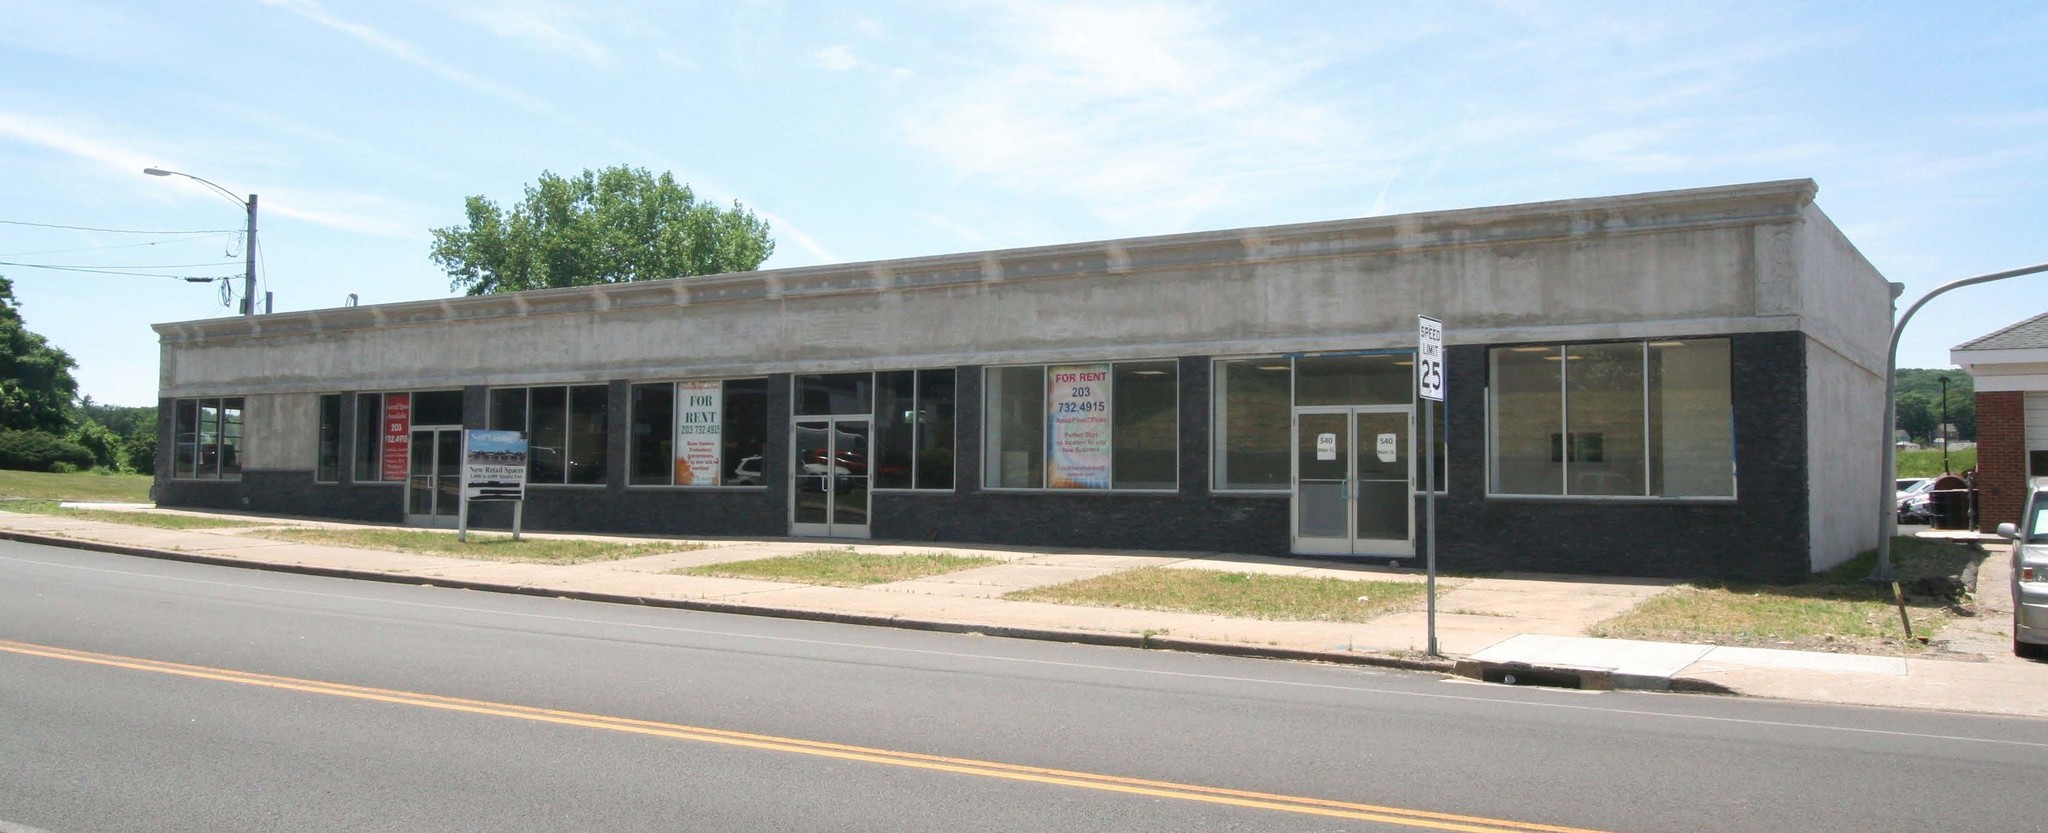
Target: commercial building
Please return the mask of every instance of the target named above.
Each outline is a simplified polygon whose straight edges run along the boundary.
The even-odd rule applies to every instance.
[[[1971,375],[1976,389],[1978,518],[1981,531],[1993,531],[1999,523],[2018,522],[2030,478],[2048,477],[2048,313],[2043,313],[1960,345],[1951,349],[1951,361]]]
[[[1790,181],[166,324],[162,324],[162,441],[156,492],[160,504],[436,525],[452,520],[461,428],[522,430],[533,446],[524,514],[526,528],[693,536],[790,536],[1413,559],[1420,548],[1422,461],[1437,460],[1439,547],[1446,568],[1794,579],[1871,547],[1891,288],[1813,203],[1814,182]],[[1445,321],[1447,389],[1429,453],[1414,373],[1418,313]],[[507,508],[479,505],[475,523],[505,525]]]

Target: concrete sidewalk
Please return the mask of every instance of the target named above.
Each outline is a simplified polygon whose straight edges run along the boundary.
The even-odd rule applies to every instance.
[[[1981,615],[1950,627],[1970,652],[1906,658],[1587,638],[1586,627],[1625,611],[1669,586],[1669,581],[1555,576],[1512,576],[1440,580],[1438,627],[1440,657],[1427,656],[1424,612],[1399,613],[1362,623],[1268,621],[1199,614],[1009,601],[1002,594],[1148,566],[1391,581],[1423,581],[1418,570],[1213,553],[1092,552],[807,541],[693,541],[705,548],[613,561],[561,565],[498,562],[298,543],[262,538],[262,529],[171,530],[52,516],[0,512],[0,537],[128,554],[318,574],[716,611],[1092,643],[1389,666],[1527,683],[1565,683],[1586,687],[1702,690],[1824,702],[2048,716],[2048,666],[2010,656],[2010,621],[2004,560],[1993,553],[1979,578]],[[826,546],[882,553],[943,552],[991,557],[999,564],[924,579],[854,588],[668,574],[678,568],[804,552]],[[278,526],[360,527],[356,525],[291,519]],[[643,543],[648,539],[543,535]]]

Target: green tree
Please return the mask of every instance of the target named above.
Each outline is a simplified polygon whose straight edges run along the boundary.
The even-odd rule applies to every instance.
[[[77,364],[67,353],[49,344],[44,337],[28,330],[23,323],[10,281],[0,275],[0,428],[63,434],[71,424],[77,384],[71,373]]]
[[[89,420],[79,422],[66,439],[84,448],[91,453],[95,467],[120,470],[124,443],[121,437],[100,423]]]
[[[475,295],[535,289],[659,279],[754,270],[774,252],[768,225],[735,201],[729,209],[697,200],[692,190],[665,172],[656,177],[644,169],[617,166],[566,178],[544,171],[519,203],[505,210],[481,195],[466,198],[467,225],[434,229],[431,259],[451,276],[451,287]]]
[[[1923,439],[1932,436],[1938,420],[1937,413],[1925,396],[1918,393],[1907,393],[1896,397],[1896,427],[1906,432],[1908,436],[1917,439]]]

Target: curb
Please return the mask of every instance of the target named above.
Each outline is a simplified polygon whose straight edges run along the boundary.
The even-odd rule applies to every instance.
[[[247,560],[0,529],[0,540],[4,540],[146,558],[294,574],[392,583],[695,611],[914,630],[1153,650],[1165,650],[1247,658],[1307,661],[1449,674],[1467,661],[1403,657],[1369,653],[1307,650],[1159,636],[1007,626],[765,606],[699,599],[675,599],[463,580],[443,580],[373,571]]]
[[[1636,690],[1739,695],[1740,691],[1720,683],[1695,677],[1616,674],[1610,669],[1541,665],[1519,662],[1506,662],[1460,659],[1455,662],[1454,675],[1482,681],[1514,685],[1536,685],[1600,691],[1619,690]]]

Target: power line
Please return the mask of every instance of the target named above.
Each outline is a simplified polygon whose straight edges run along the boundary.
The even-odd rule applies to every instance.
[[[60,229],[112,233],[135,234],[175,234],[188,235],[238,232],[242,229],[187,230],[143,230],[103,228],[9,220],[0,219],[0,224],[16,225]]]
[[[201,233],[173,240],[150,241],[138,243],[121,244],[52,250],[24,251],[0,253],[0,257],[24,256],[59,253],[68,253],[154,246],[213,237],[226,232],[216,232],[212,233]]]
[[[0,266],[8,266],[56,271],[99,274],[170,278],[197,282],[228,279],[239,276],[196,276],[159,273],[152,273],[79,267],[34,264],[0,261]],[[231,265],[223,263],[205,265]],[[140,267],[144,268],[169,268],[167,267]]]

